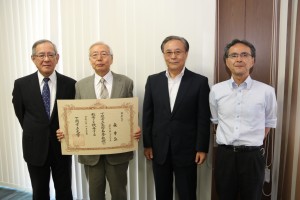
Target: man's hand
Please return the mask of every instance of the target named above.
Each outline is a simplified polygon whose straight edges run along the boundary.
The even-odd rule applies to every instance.
[[[272,128],[266,127],[265,128],[265,137],[264,137],[265,139],[268,135],[271,129]]]
[[[199,166],[200,164],[201,166],[202,162],[203,164],[206,159],[206,153],[204,152],[197,152],[196,155],[195,161]]]
[[[134,140],[135,138],[138,142],[141,136],[141,130],[139,126],[134,134],[133,132],[133,134]]]
[[[152,160],[153,158],[153,152],[152,148],[144,148],[144,154],[147,160]]]
[[[64,138],[64,134],[63,134],[62,130],[58,129],[56,132],[56,135],[59,142]]]

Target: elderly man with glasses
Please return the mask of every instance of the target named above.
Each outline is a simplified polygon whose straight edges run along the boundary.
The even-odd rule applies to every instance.
[[[45,200],[50,199],[49,188],[50,175],[52,175],[57,200],[72,200],[71,179],[71,168],[72,160],[71,156],[61,154],[61,145],[56,138],[56,131],[59,125],[56,99],[74,99],[75,95],[75,85],[76,81],[55,71],[59,58],[55,44],[48,40],[39,40],[33,44],[31,58],[38,70],[34,73],[16,80],[14,85],[12,102],[14,107],[15,113],[23,130],[22,145],[23,143],[23,155],[28,167],[33,193],[33,199],[41,199]]]

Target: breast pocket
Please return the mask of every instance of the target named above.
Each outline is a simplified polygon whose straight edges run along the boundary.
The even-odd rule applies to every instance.
[[[251,120],[249,121],[256,120],[261,117],[264,112],[264,107],[263,105],[258,103],[259,104],[251,105],[247,106],[246,111],[247,119]]]

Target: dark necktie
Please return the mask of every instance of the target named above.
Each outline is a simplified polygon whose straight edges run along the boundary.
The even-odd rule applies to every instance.
[[[101,86],[100,97],[101,99],[105,99],[108,98],[109,94],[108,96],[108,91],[105,84],[105,79],[103,78],[101,78],[100,83],[101,81]]]
[[[48,82],[50,79],[48,78],[44,78],[43,81],[44,81],[44,85],[42,91],[42,96],[45,108],[45,109],[47,113],[48,118],[50,119],[50,91],[49,87]]]

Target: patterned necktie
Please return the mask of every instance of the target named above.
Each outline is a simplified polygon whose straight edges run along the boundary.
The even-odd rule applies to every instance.
[[[49,87],[48,82],[50,79],[48,78],[44,78],[43,81],[44,81],[44,85],[42,91],[42,96],[44,104],[47,114],[47,115],[50,120],[50,91]]]
[[[100,97],[101,99],[105,99],[108,98],[109,94],[108,96],[108,91],[105,84],[105,79],[103,78],[101,78],[100,83],[101,81],[101,86]]]

